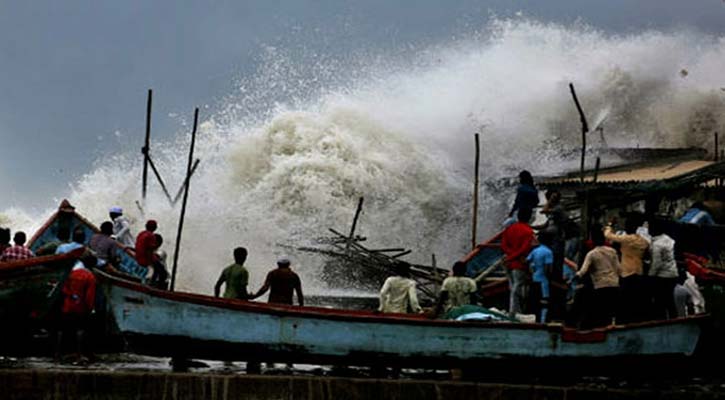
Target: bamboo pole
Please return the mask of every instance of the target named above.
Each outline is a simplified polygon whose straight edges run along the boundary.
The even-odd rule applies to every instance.
[[[142,149],[142,153],[144,154],[144,160],[142,180],[142,199],[145,200],[147,192],[148,170],[149,159],[150,141],[151,118],[152,104],[152,90],[150,89],[148,90],[147,103],[146,130],[145,135],[145,143]]]
[[[197,129],[199,109],[196,107],[194,114],[194,119],[187,169],[187,183],[184,188],[184,195],[183,195],[181,212],[178,227],[173,262],[173,266],[170,285],[170,290],[174,292],[176,274],[178,265],[178,259],[182,234],[185,214],[189,190],[189,182],[188,178],[190,177]]]
[[[437,262],[435,253],[434,252],[431,256],[431,265],[433,270],[434,286],[434,294],[436,298],[437,298],[440,292],[440,283],[438,282],[442,282],[437,266]]]
[[[350,246],[354,239],[354,235],[358,219],[362,209],[364,198],[360,196],[359,200],[355,214],[354,218],[348,238],[346,246],[346,250],[349,250]]]
[[[161,187],[169,202],[173,205],[173,203],[171,197],[163,180],[151,157],[147,155],[147,160],[159,183]]]
[[[475,154],[474,177],[473,207],[472,226],[472,249],[476,249],[477,239],[477,221],[478,211],[479,189],[479,167],[480,155],[479,134],[477,133],[474,135],[475,139]]]
[[[719,161],[719,141],[718,132],[714,132],[714,161],[717,162]]]
[[[175,197],[171,201],[172,205],[176,204],[183,193],[184,189],[195,172],[200,162],[200,159],[196,159],[191,169],[191,170],[190,174],[186,177],[182,185],[177,192]]]
[[[587,122],[586,117],[583,111],[577,96],[573,83],[570,83],[569,85],[572,96],[580,116],[580,120],[582,127],[582,148],[581,152],[580,173],[580,179],[583,184],[584,181],[584,171],[586,148],[586,134],[590,130]]]

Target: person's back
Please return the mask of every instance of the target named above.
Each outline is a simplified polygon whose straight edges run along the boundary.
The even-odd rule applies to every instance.
[[[51,241],[44,244],[38,248],[35,252],[36,256],[50,255],[54,254],[59,246],[70,242],[70,230],[67,228],[59,228],[56,236],[56,240]]]
[[[139,234],[136,240],[135,247],[136,260],[138,264],[144,267],[148,267],[152,265],[154,252],[157,247],[156,242],[156,238],[154,233],[157,228],[157,223],[153,219],[146,222],[146,230],[145,230]]]
[[[692,205],[680,219],[679,222],[698,225],[711,225],[715,223],[707,208],[701,202],[697,202]]]
[[[506,260],[508,268],[514,270],[524,270],[525,266],[523,262],[531,249],[531,244],[533,237],[533,230],[526,222],[518,221],[510,226],[502,233],[501,247],[506,256]]]
[[[643,261],[645,254],[649,247],[648,241],[643,237],[635,233],[637,228],[636,225],[633,227],[627,227],[625,234],[615,234],[611,224],[604,228],[604,234],[606,239],[621,245],[621,266],[620,277],[625,278],[634,275],[643,276]]]
[[[616,250],[608,246],[600,245],[588,252],[580,269],[575,275],[581,277],[588,273],[591,279],[594,289],[599,289],[609,287],[619,287],[619,262]]]
[[[267,278],[270,283],[270,292],[268,300],[269,303],[286,304],[293,305],[293,296],[295,288],[299,287],[301,284],[300,278],[295,272],[288,268],[278,268],[269,272]]]
[[[113,225],[109,220],[101,224],[101,232],[93,235],[89,243],[90,248],[98,258],[99,267],[116,261],[118,248],[117,246],[117,242],[111,238],[113,230]]]
[[[534,185],[533,178],[529,171],[524,170],[519,175],[520,184],[517,189],[517,192],[514,204],[508,216],[511,217],[518,211],[524,209],[530,212],[539,204],[538,192]]]
[[[123,210],[119,207],[112,207],[109,212],[109,215],[113,224],[113,234],[116,240],[124,246],[133,248],[135,245],[133,235],[130,230],[130,222],[123,214]]]
[[[444,313],[454,307],[471,304],[471,295],[476,293],[477,289],[476,283],[473,279],[463,276],[451,276],[444,279],[440,290],[447,293],[444,309]]]
[[[76,264],[63,285],[63,300],[62,312],[66,314],[85,315],[89,315],[93,309],[95,304],[95,294],[96,282],[95,277],[92,272],[80,264]]]
[[[223,270],[215,286],[215,296],[219,296],[221,285],[225,283],[225,288],[223,296],[225,298],[245,300],[249,298],[247,287],[249,278],[249,274],[247,270],[244,266],[247,256],[247,250],[242,247],[234,248],[233,254],[235,263],[230,265]]]
[[[73,241],[69,243],[63,244],[57,247],[55,254],[65,254],[84,247],[85,237],[86,239],[85,233],[81,228],[77,228],[73,233]]]
[[[413,313],[418,313],[422,311],[419,305],[417,297],[415,281],[409,278],[410,274],[410,265],[400,262],[394,266],[397,275],[387,278],[382,287],[380,293],[380,300],[379,311],[387,313],[407,313],[409,308]]]
[[[14,245],[10,247],[5,249],[0,257],[0,261],[7,261],[22,260],[31,258],[35,256],[33,252],[26,247],[25,246],[26,236],[24,232],[19,231],[15,234],[13,239]]]

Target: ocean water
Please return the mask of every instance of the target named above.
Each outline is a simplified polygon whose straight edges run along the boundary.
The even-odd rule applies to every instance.
[[[178,287],[209,294],[221,269],[232,261],[231,250],[240,244],[250,250],[251,287],[258,287],[278,256],[287,254],[304,280],[305,290],[312,293],[333,292],[319,278],[321,259],[292,251],[279,245],[308,245],[311,239],[328,235],[328,227],[347,232],[360,195],[366,198],[358,229],[372,247],[405,247],[414,250],[407,260],[427,264],[433,252],[444,267],[463,255],[469,247],[473,164],[473,133],[481,134],[481,176],[479,240],[497,231],[513,195],[512,189],[491,183],[525,168],[541,175],[569,168],[560,151],[580,145],[579,119],[570,97],[568,83],[573,82],[593,128],[602,125],[606,142],[592,132],[590,146],[668,147],[695,146],[711,147],[711,131],[725,127],[725,39],[688,30],[648,31],[623,35],[606,34],[583,24],[564,26],[520,18],[508,20],[492,20],[468,34],[423,47],[413,46],[396,53],[369,53],[342,60],[307,53],[301,48],[260,47],[261,68],[253,75],[239,78],[219,109],[202,111],[196,154],[202,161],[192,183],[181,248]],[[168,253],[173,251],[179,208],[170,206],[153,180],[148,199],[139,208],[141,165],[137,151],[105,159],[72,185],[68,198],[78,211],[98,224],[107,218],[108,206],[122,205],[138,233],[147,217],[157,219]],[[173,192],[181,184],[185,170],[190,128],[188,124],[173,140],[153,144],[153,156]],[[35,215],[19,207],[0,211],[0,224],[32,232],[53,210]]]

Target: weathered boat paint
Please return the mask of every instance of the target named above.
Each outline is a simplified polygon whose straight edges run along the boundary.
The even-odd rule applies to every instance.
[[[410,362],[418,366],[426,364],[442,365],[481,360],[520,358],[599,358],[633,356],[690,355],[695,350],[703,317],[697,317],[616,327],[580,333],[557,325],[444,321],[429,319],[421,315],[379,314],[369,312],[275,305],[215,298],[201,295],[161,291],[100,272],[99,277],[106,294],[111,312],[120,331],[138,352],[160,355],[182,354],[186,356],[225,359],[258,359],[274,361],[340,361],[352,364],[372,364],[385,360],[403,364]]]

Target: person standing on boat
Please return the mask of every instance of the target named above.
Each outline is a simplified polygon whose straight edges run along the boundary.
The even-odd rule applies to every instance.
[[[235,263],[230,265],[223,270],[214,288],[214,293],[215,297],[219,297],[222,284],[226,284],[223,297],[230,299],[247,300],[249,296],[247,289],[249,277],[248,271],[244,266],[248,253],[246,248],[242,247],[238,247],[233,250],[233,255]]]
[[[146,278],[149,281],[153,275],[153,255],[157,247],[155,234],[154,233],[157,228],[157,222],[154,220],[147,220],[145,227],[147,229],[140,233],[137,237],[135,245],[135,254],[137,263],[148,270]]]
[[[110,218],[113,222],[113,234],[116,240],[124,246],[132,249],[135,245],[133,236],[130,230],[130,221],[123,215],[123,211],[121,207],[112,207],[109,211]]]
[[[582,266],[575,275],[574,280],[579,280],[586,275],[590,277],[594,289],[592,295],[591,308],[585,315],[584,328],[589,328],[610,325],[615,317],[619,299],[619,279],[620,264],[616,250],[605,245],[605,236],[601,230],[596,229],[591,232],[591,238],[595,247],[587,253]]]
[[[0,257],[0,261],[10,261],[27,259],[31,258],[35,256],[33,252],[25,246],[26,237],[25,232],[19,231],[15,233],[13,239],[14,245],[10,247],[5,249]]]
[[[474,280],[466,276],[466,264],[459,261],[452,266],[452,276],[445,278],[441,286],[441,290],[435,314],[437,316],[447,312],[455,307],[472,304],[476,303],[477,284]]]
[[[545,246],[553,253],[553,260],[550,268],[546,274],[547,278],[547,293],[549,280],[562,285],[566,281],[564,275],[565,247],[566,247],[565,226],[567,224],[568,216],[561,203],[561,192],[554,190],[546,192],[547,203],[542,210],[542,214],[546,215],[547,219],[544,224],[537,226],[532,226],[532,228],[543,233],[548,242]],[[560,290],[555,290],[548,297],[548,307],[551,319],[563,319],[566,312],[566,293]],[[530,303],[538,307],[536,303]]]
[[[297,294],[298,305],[304,306],[304,299],[301,287],[301,281],[298,275],[290,269],[291,262],[288,258],[282,257],[277,262],[278,268],[269,272],[262,287],[257,293],[250,297],[250,301],[263,295],[269,290],[270,294],[268,299],[268,303],[293,305],[293,292]]]
[[[643,262],[645,254],[649,248],[649,244],[646,239],[635,233],[640,224],[635,217],[629,217],[625,223],[625,234],[615,234],[611,221],[604,229],[605,239],[611,242],[620,244],[621,258],[619,275],[620,279],[619,283],[622,293],[622,322],[633,322],[646,320],[648,312],[647,308],[648,292],[643,277]]]
[[[10,243],[11,237],[11,232],[9,228],[0,228],[0,257],[7,248],[11,247]]]
[[[522,208],[518,210],[518,222],[511,225],[503,231],[501,242],[501,248],[504,252],[510,291],[509,308],[509,312],[511,315],[523,313],[528,293],[528,289],[529,275],[527,266],[525,264],[526,258],[531,250],[534,237],[533,231],[528,222],[531,218],[531,209],[527,208]]]
[[[514,204],[508,216],[512,218],[518,210],[525,209],[529,211],[529,218],[533,215],[532,211],[539,203],[538,191],[534,185],[533,177],[529,171],[524,170],[519,173],[519,184]]]
[[[421,313],[422,309],[418,302],[416,290],[416,282],[410,278],[410,265],[403,262],[398,262],[394,265],[396,276],[387,277],[380,292],[380,303],[378,311],[385,313],[408,313],[410,311],[414,313]]]
[[[94,253],[98,259],[98,267],[104,267],[108,264],[117,265],[118,255],[117,253],[118,249],[117,242],[111,238],[113,231],[113,223],[109,221],[106,221],[101,224],[99,233],[95,233],[91,238],[89,245],[90,248]]]
[[[528,262],[532,277],[532,285],[530,293],[531,302],[538,323],[546,323],[549,306],[550,293],[549,276],[551,276],[552,267],[555,258],[550,246],[552,242],[552,233],[548,231],[542,231],[539,235],[538,240],[538,244],[529,254],[526,260]]]
[[[168,279],[169,275],[167,267],[167,252],[160,248],[163,243],[163,237],[159,234],[155,234],[154,236],[156,240],[156,247],[152,256],[153,274],[151,278],[151,285],[159,289],[166,290],[168,289]]]
[[[63,284],[62,291],[61,326],[57,338],[56,357],[62,353],[64,337],[73,341],[75,346],[75,357],[80,361],[85,361],[81,358],[87,353],[85,336],[88,329],[91,316],[95,307],[96,283],[95,276],[89,269],[96,266],[97,260],[95,256],[87,254],[82,257],[81,262],[76,263],[68,277]]]
[[[678,281],[679,275],[675,258],[675,241],[664,232],[661,221],[654,220],[650,226],[649,231],[652,236],[651,249],[651,266],[647,275],[653,279],[653,298],[656,318],[661,319],[673,318],[677,317],[677,309],[674,299],[674,291]]]

